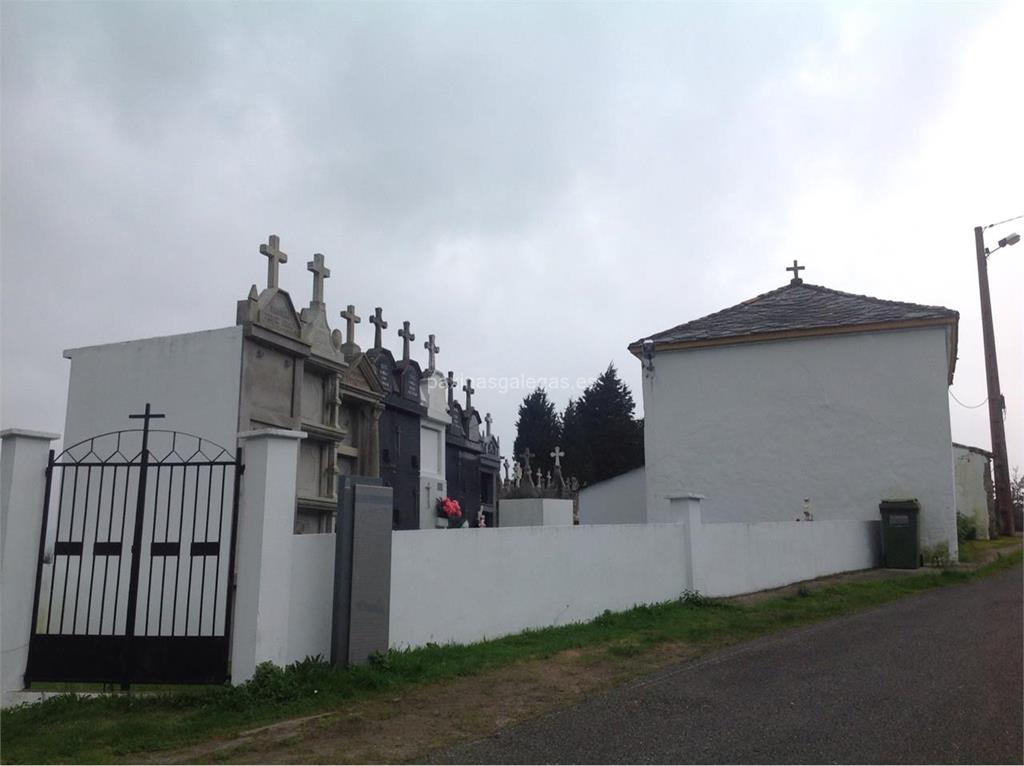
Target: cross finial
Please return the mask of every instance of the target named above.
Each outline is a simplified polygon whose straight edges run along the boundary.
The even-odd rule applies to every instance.
[[[369,319],[369,322],[375,326],[375,333],[374,348],[379,351],[382,347],[382,330],[387,329],[388,325],[387,321],[382,319],[382,307],[376,307],[374,316]]]
[[[454,403],[454,393],[456,382],[454,376],[453,371],[448,371],[446,380],[444,381],[447,388],[447,401],[449,409],[451,408]]]
[[[485,416],[484,420],[486,425],[485,430],[486,435],[489,439],[491,437],[492,425],[493,419],[489,411]]]
[[[287,254],[280,250],[279,243],[279,236],[271,234],[268,239],[268,244],[260,244],[260,253],[268,258],[268,288],[278,288],[278,264],[287,262]]]
[[[129,414],[129,419],[143,419],[142,456],[144,461],[149,458],[147,453],[150,424],[150,419],[161,419],[166,416],[163,414],[151,412],[151,404],[147,402],[143,413],[137,414]]]
[[[313,273],[313,295],[312,302],[315,304],[324,304],[324,280],[330,277],[330,270],[324,265],[324,255],[320,253],[315,253],[313,257],[313,261],[307,262],[307,270]]]
[[[806,267],[798,265],[798,261],[794,259],[792,267],[787,267],[785,271],[792,271],[794,276],[793,277],[790,284],[795,285],[803,284],[803,280],[799,277],[799,271],[805,270]]]
[[[355,324],[361,323],[361,317],[356,314],[354,305],[349,304],[346,310],[340,312],[340,316],[346,321],[346,344],[351,345],[355,345]]]
[[[521,456],[524,462],[524,469],[527,474],[531,473],[530,472],[530,460],[535,456],[527,446],[523,451]]]
[[[437,353],[439,353],[440,349],[435,342],[435,335],[431,333],[428,337],[428,341],[425,342],[424,346],[429,355],[429,359],[427,371],[430,372],[434,371],[435,367],[435,358]]]
[[[556,468],[560,466],[560,459],[565,456],[565,452],[561,450],[560,446],[556,446],[554,450],[550,453],[550,457],[554,458],[554,464]]]
[[[473,387],[471,378],[467,378],[465,385],[461,388],[466,394],[466,407],[467,413],[471,408],[471,398],[473,393],[475,393],[475,389]]]
[[[403,328],[398,331],[398,335],[403,338],[403,362],[408,362],[410,359],[410,342],[415,340],[415,335],[410,330],[410,321],[403,321]]]

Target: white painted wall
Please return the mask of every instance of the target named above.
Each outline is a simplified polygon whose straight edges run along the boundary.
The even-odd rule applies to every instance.
[[[152,428],[183,431],[211,440],[234,452],[238,423],[242,327],[229,327],[214,330],[72,349],[63,352],[71,363],[64,443],[66,447],[97,434],[122,429],[140,428],[140,421],[127,419],[129,414],[142,411],[146,402],[151,402],[155,411],[166,414],[165,420],[153,421]]]
[[[644,374],[645,442],[648,513],[667,504],[667,496],[683,493],[703,494],[705,520],[713,522],[784,521],[801,517],[806,497],[816,520],[879,519],[878,504],[881,499],[915,497],[921,501],[922,544],[947,541],[955,558],[956,544],[953,477],[947,389],[947,335],[945,329],[923,329],[796,340],[658,353],[654,359],[654,372]]]
[[[500,527],[541,526],[571,526],[573,522],[573,505],[572,500],[549,498],[500,499],[499,511]]]
[[[295,662],[310,656],[320,655],[326,660],[330,660],[334,582],[334,566],[336,538],[333,534],[291,535],[292,556],[288,622],[287,662]]]
[[[985,476],[990,474],[989,460],[986,456],[959,445],[953,445],[956,497],[956,511],[976,520],[978,539],[989,539],[988,494],[985,487]]]
[[[764,590],[840,572],[872,568],[880,565],[880,521],[819,521],[807,522],[787,521],[752,524],[739,523],[701,524],[695,532],[695,589],[708,596],[728,596]]]
[[[606,610],[626,610],[638,604],[676,599],[686,587],[683,525],[607,525],[466,529],[455,531],[400,531],[393,533],[390,646],[394,648],[422,646],[427,643],[472,642],[535,628],[591,619]],[[453,573],[471,572],[474,576],[461,578],[458,590],[451,587]]]
[[[643,523],[646,519],[646,480],[644,466],[584,488],[578,493],[580,524]]]

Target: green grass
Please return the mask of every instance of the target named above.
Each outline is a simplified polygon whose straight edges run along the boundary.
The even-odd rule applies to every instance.
[[[1020,547],[1024,541],[1020,538],[1013,539],[1009,537],[998,537],[988,540],[970,540],[959,542],[959,558],[961,562],[970,562],[977,561],[984,552],[995,549],[1005,548],[1014,545]]]
[[[262,665],[251,683],[236,687],[205,688],[162,695],[119,694],[87,699],[66,695],[0,713],[0,745],[4,762],[105,762],[129,759],[132,754],[181,746],[286,718],[340,708],[352,700],[399,691],[413,685],[483,673],[518,661],[545,658],[567,649],[604,645],[608,657],[630,657],[663,642],[680,641],[710,648],[884,604],[897,598],[944,585],[964,582],[1020,565],[1023,551],[1017,550],[974,572],[942,571],[892,579],[849,583],[797,595],[771,599],[749,606],[717,602],[688,594],[678,601],[602,615],[590,622],[527,632],[478,644],[436,646],[379,655],[369,666],[339,669],[311,659],[284,670]]]

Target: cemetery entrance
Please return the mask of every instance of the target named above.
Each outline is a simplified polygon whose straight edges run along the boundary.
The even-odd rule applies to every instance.
[[[100,434],[69,447],[48,463],[26,684],[39,681],[85,681],[111,683],[221,683],[229,677],[230,628],[239,483],[242,471],[241,456],[196,435],[150,428],[151,419],[162,418],[147,406],[144,414],[130,416],[141,419],[143,428]]]

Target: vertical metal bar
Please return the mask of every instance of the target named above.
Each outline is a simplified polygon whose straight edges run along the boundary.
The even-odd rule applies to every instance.
[[[224,633],[229,654],[230,648],[232,617],[232,613],[236,581],[235,564],[240,488],[241,478],[244,472],[243,457],[243,450],[239,447],[236,453],[234,474],[231,523],[227,585],[225,615],[225,626]]]
[[[152,596],[152,580],[153,560],[155,558],[150,551],[149,562],[149,566],[147,580],[147,592],[146,596],[147,600],[145,614],[143,635],[148,636],[149,621]],[[152,528],[151,542],[156,542],[156,528],[161,474],[161,465],[154,466],[156,473],[156,481],[154,495],[154,508]]]
[[[175,571],[175,578],[174,595],[172,606],[171,635],[174,636],[176,628],[176,610],[178,602],[178,597],[180,578],[180,566],[182,555],[176,558]],[[183,466],[182,476],[181,499],[179,514],[179,525],[177,538],[180,546],[182,546],[183,524],[186,485],[187,481],[187,470],[188,466]],[[185,625],[185,633],[187,636],[187,614],[186,612]]]
[[[102,496],[106,466],[100,466],[100,481],[97,499],[96,520],[94,531],[94,546],[90,564],[90,579],[88,589],[88,598],[85,629],[85,634],[88,635],[91,621],[91,611],[93,599],[93,593],[95,581],[95,567],[96,561],[95,546],[98,541],[98,535],[102,504]],[[84,555],[84,532],[83,534],[83,557]]]
[[[126,555],[130,555],[130,551],[126,548],[125,543],[126,516],[127,512],[128,492],[130,484],[131,465],[126,465],[125,478],[125,484],[123,496],[122,511],[122,520],[120,536],[121,547],[121,551],[118,557],[117,573],[115,589],[115,599],[113,609],[113,628],[112,633],[116,635],[117,610],[119,602],[122,563]]]
[[[58,627],[58,634],[63,634],[63,622],[66,611],[67,589],[69,577],[70,561],[70,556],[64,556],[65,560],[65,573],[64,584],[61,603],[61,615]],[[74,520],[77,497],[78,472],[79,468],[76,464],[74,470],[73,492],[72,499],[71,517],[69,523],[69,542],[74,529]],[[54,559],[54,568],[56,568],[57,555],[55,546]],[[55,541],[59,539],[60,535],[60,530],[58,525]]]
[[[49,635],[53,610],[53,602],[54,592],[56,585],[56,570],[57,560],[56,553],[54,553],[53,560],[53,571],[51,579],[46,628],[46,633]],[[55,539],[59,532],[62,514],[66,472],[64,466],[59,466],[61,475],[57,518],[55,528]]]
[[[45,471],[45,480],[44,501],[42,511],[42,520],[38,550],[37,567],[35,579],[33,604],[30,628],[30,637],[37,635],[37,627],[39,603],[41,595],[41,581],[50,502],[51,488],[55,451],[50,449],[48,455],[48,462]],[[24,677],[24,682],[26,687],[30,686],[31,680],[29,671],[33,666],[31,659],[32,649],[32,642],[30,638],[29,651],[29,659]]]
[[[117,484],[117,470],[119,466],[115,464],[112,466],[113,470],[111,485],[110,506],[108,512],[108,528],[106,538],[106,542],[111,542],[112,527]],[[99,624],[98,630],[101,635],[103,632],[103,620],[105,613],[105,603],[108,583],[108,579],[110,560],[110,556],[104,557],[104,573],[100,607]],[[116,612],[114,618],[114,627],[116,627]],[[112,627],[111,633],[115,632]]]
[[[208,465],[208,482],[207,503],[204,521],[204,527],[203,542],[209,542],[209,530],[210,510],[212,494],[213,465]],[[204,610],[205,598],[205,579],[208,556],[202,555],[202,568],[200,597],[199,616],[197,628],[197,635],[202,635],[202,619]]]
[[[88,519],[89,505],[91,485],[91,476],[93,472],[93,467],[87,467],[87,478],[83,505],[82,524],[82,531],[81,538],[83,549],[78,558],[78,566],[76,578],[75,607],[74,605],[73,616],[71,630],[71,634],[75,636],[77,629],[77,615],[80,601],[81,591],[81,582],[82,570],[84,566],[84,548],[85,536]],[[70,532],[73,539],[74,528],[72,523]]]
[[[189,556],[188,561],[189,565],[188,582],[186,597],[185,624],[185,631],[184,635],[188,636],[189,628],[192,580],[194,565],[191,556]],[[198,497],[200,473],[200,466],[197,464],[193,504],[193,515],[191,531],[191,541],[195,543],[196,533],[196,527],[198,503]]]
[[[169,542],[170,507],[173,490],[174,467],[172,464],[169,468],[167,499],[165,510],[165,528],[164,543]],[[164,607],[166,584],[165,585],[166,572],[168,565],[167,559],[165,556],[162,563],[161,572],[160,592],[161,594],[159,616],[157,635],[163,635],[162,628],[162,619],[164,611]],[[181,554],[179,547],[179,559]]]
[[[223,551],[222,545],[223,537],[224,501],[227,465],[221,466],[221,482],[219,510],[217,532],[218,553],[216,561],[214,588],[214,596],[211,626],[211,636],[216,635],[217,613],[217,605],[219,597],[219,577],[221,566]]]
[[[138,585],[147,481],[149,462],[148,442],[150,406],[147,402],[144,424],[139,468],[140,470],[133,538],[127,607],[126,636],[126,651],[125,676],[121,683],[124,688],[131,681],[132,666],[131,660],[132,640],[135,634],[135,621],[137,609]]]

